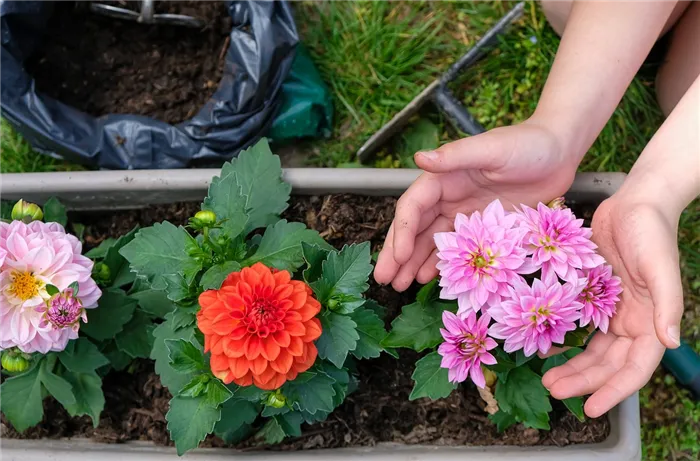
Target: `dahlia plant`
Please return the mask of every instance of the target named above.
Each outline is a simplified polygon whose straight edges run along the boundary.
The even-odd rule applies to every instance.
[[[596,251],[596,246],[591,240],[591,231],[558,199],[548,205],[540,203],[535,210],[525,205],[507,212],[497,199],[482,212],[474,212],[469,217],[459,214],[454,222],[455,231],[435,234],[440,277],[420,290],[415,304],[405,306],[382,344],[386,348],[407,347],[420,352],[437,348],[419,360],[413,375],[415,386],[410,398],[428,397],[435,399],[448,396],[459,383],[469,380],[476,385],[487,404],[486,409],[500,430],[519,422],[538,429],[549,429],[549,413],[552,409],[547,391],[541,383],[541,377],[548,369],[562,364],[577,354],[594,328],[606,332],[621,290],[620,279],[612,275],[612,269]],[[583,419],[583,398],[570,398],[563,402],[579,419]],[[571,348],[545,359],[554,346]]]
[[[254,434],[271,444],[290,436],[299,436],[301,424],[324,421],[355,387],[353,360],[379,356],[383,349],[380,345],[386,334],[377,304],[364,298],[372,268],[369,244],[350,245],[336,251],[313,230],[279,218],[288,205],[291,186],[283,182],[279,158],[271,153],[265,139],[224,166],[219,177],[214,177],[200,211],[182,228],[165,221],[140,230],[119,252],[128,261],[136,283],[151,292],[162,293],[175,306],[154,330],[151,356],[161,380],[173,395],[167,415],[168,428],[179,454],[196,447],[211,432],[234,444]]]

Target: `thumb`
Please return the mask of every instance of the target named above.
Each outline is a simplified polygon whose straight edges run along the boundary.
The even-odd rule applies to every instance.
[[[462,169],[479,169],[496,170],[506,164],[508,159],[512,153],[514,144],[513,140],[514,136],[510,134],[508,128],[500,128],[474,136],[468,137],[446,144],[432,151],[415,153],[414,159],[419,168],[432,173],[447,173]]]

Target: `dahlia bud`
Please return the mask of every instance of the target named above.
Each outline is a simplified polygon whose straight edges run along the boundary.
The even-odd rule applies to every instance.
[[[286,404],[286,398],[279,389],[274,392],[269,394],[266,400],[266,405],[275,408],[283,408]]]
[[[11,212],[11,218],[14,220],[22,221],[26,223],[29,223],[33,221],[43,219],[43,213],[41,209],[38,205],[20,199],[14,206]]]
[[[215,213],[211,211],[207,210],[203,210],[198,212],[189,220],[189,224],[193,229],[197,230],[201,230],[205,228],[210,228],[215,226],[217,222],[217,217]]]
[[[10,373],[20,373],[26,371],[30,365],[29,357],[25,354],[17,350],[7,350],[2,353],[2,357],[0,363],[3,369]]]
[[[73,288],[68,288],[62,292],[54,295],[47,301],[47,307],[45,311],[45,318],[48,323],[52,324],[55,328],[60,329],[70,326],[77,329],[81,317],[86,323],[87,319],[84,310],[80,301],[74,294]]]
[[[490,388],[491,387],[496,383],[497,377],[495,373],[489,369],[483,366],[481,368],[485,378],[485,382],[486,386]]]
[[[110,281],[111,275],[111,271],[108,265],[102,262],[99,262],[94,265],[92,272],[92,276],[95,281],[105,283]]]
[[[327,305],[330,310],[334,310],[337,309],[340,303],[339,300],[338,300],[334,298],[330,298],[327,302]]]
[[[553,209],[558,210],[566,208],[565,202],[565,198],[563,197],[558,197],[547,204],[548,207]]]

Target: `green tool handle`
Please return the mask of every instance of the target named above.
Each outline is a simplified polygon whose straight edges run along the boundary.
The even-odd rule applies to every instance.
[[[662,360],[662,364],[677,380],[681,385],[688,388],[694,394],[696,399],[700,400],[700,357],[689,345],[682,341],[680,347],[676,349],[667,349]]]

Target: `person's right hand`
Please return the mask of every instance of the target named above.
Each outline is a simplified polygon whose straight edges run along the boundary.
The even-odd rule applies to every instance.
[[[567,152],[559,139],[545,126],[531,119],[518,125],[494,129],[479,135],[466,138],[444,145],[432,152],[420,152],[415,155],[416,164],[425,171],[402,196],[397,204],[396,213],[375,268],[375,280],[381,284],[391,284],[398,292],[407,289],[415,278],[419,283],[427,283],[439,274],[436,268],[437,259],[433,237],[435,233],[453,230],[453,222],[457,213],[467,214],[484,208],[495,199],[500,199],[505,206],[524,204],[533,206],[540,202],[547,202],[564,194],[572,184],[577,166],[578,156]]]

